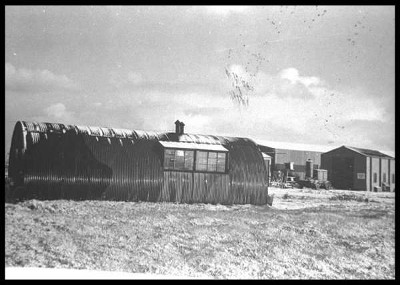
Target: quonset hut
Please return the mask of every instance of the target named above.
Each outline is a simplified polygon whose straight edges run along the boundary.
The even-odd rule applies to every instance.
[[[19,199],[71,199],[76,200],[93,199],[127,201],[150,201],[154,202],[165,201],[187,203],[254,204],[260,205],[267,203],[268,190],[267,181],[267,170],[261,153],[258,147],[252,140],[245,138],[185,134],[183,122],[176,121],[176,132],[161,133],[109,128],[18,121],[15,126],[12,138],[9,162],[9,176],[14,184],[10,196]]]

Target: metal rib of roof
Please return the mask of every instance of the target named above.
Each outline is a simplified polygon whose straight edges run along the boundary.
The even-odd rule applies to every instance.
[[[213,137],[213,136],[206,135],[192,134],[183,134],[179,136],[179,141],[182,142],[192,143],[205,144],[212,144],[217,145],[221,144],[221,142]]]
[[[181,142],[161,141],[158,142],[164,147],[169,148],[190,149],[198,150],[217,151],[228,152],[228,150],[224,147],[222,145],[210,144],[195,143]]]

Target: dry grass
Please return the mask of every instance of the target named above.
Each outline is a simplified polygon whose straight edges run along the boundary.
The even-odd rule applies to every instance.
[[[197,204],[192,205],[169,203],[136,203],[97,201],[43,201],[31,200],[16,204],[5,204],[5,266],[89,269],[208,278],[289,279],[393,279],[395,275],[395,258],[394,193],[373,193],[342,191],[283,189],[270,188],[270,193],[275,194],[273,207],[265,206],[239,205],[230,206]]]

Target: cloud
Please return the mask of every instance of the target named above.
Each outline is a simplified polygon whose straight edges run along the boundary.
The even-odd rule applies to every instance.
[[[127,88],[135,86],[138,86],[145,82],[144,78],[143,77],[141,73],[130,71],[125,74],[121,74],[117,72],[113,71],[112,71],[110,75],[110,79],[109,82],[113,87],[120,88]]]
[[[292,68],[287,68],[283,70],[279,73],[280,78],[289,80],[291,84],[294,84],[299,83],[307,87],[311,86],[312,85],[319,85],[321,82],[319,78],[314,76],[309,77],[305,76],[301,76],[300,77],[299,72],[296,68],[290,67]]]
[[[369,145],[376,139],[369,137],[370,131],[358,129],[353,133],[355,121],[370,122],[374,124],[388,122],[383,103],[375,98],[369,97],[362,93],[362,89],[344,89],[340,91],[330,86],[318,76],[302,75],[299,70],[293,67],[284,69],[274,74],[259,72],[252,78],[241,65],[232,65],[227,68],[227,78],[226,87],[231,89],[232,73],[236,74],[238,78],[247,80],[254,89],[246,94],[249,100],[249,105],[241,108],[239,112],[233,108],[228,108],[223,115],[216,115],[215,119],[211,120],[216,126],[216,130],[230,132],[242,133],[251,137],[261,137],[292,141],[302,141],[308,143],[342,142],[347,144],[362,145],[361,141]]]
[[[115,89],[109,96],[91,101],[88,97],[78,104],[69,104],[69,109],[60,101],[45,108],[41,121],[60,122],[72,124],[102,126],[143,130],[166,131],[174,131],[174,122],[178,119],[186,124],[185,131],[190,133],[246,137],[256,139],[272,140],[313,144],[338,145],[343,144],[380,149],[375,143],[383,143],[375,137],[383,130],[394,133],[388,126],[384,109],[376,100],[365,98],[361,90],[335,90],[317,76],[304,76],[296,69],[285,69],[273,74],[259,72],[255,78],[249,78],[241,66],[237,65],[229,67],[229,71],[249,79],[255,88],[249,95],[249,105],[245,107],[237,105],[227,94],[223,96],[212,88],[197,91],[160,89],[158,85],[147,88],[137,88],[134,93],[127,89]],[[310,94],[308,97],[300,96],[301,90]],[[391,134],[386,134],[385,139],[390,140]],[[82,105],[95,107],[82,109]],[[227,88],[232,86],[223,81]]]
[[[68,111],[66,107],[63,103],[55,103],[43,109],[43,111],[44,115],[38,116],[31,118],[35,121],[42,122],[55,122],[60,123],[73,124],[77,118],[74,113],[76,112]]]
[[[225,70],[228,77],[227,87],[231,85],[230,89],[241,88],[240,92],[246,97],[253,95],[263,95],[268,94],[284,98],[288,97],[293,98],[311,99],[316,96],[311,92],[310,88],[316,86],[320,86],[322,83],[318,77],[310,77],[300,76],[298,70],[294,68],[288,68],[281,71],[275,75],[271,75],[260,71],[255,74],[252,74],[245,69],[242,65],[232,64]]]
[[[242,13],[246,12],[249,8],[248,6],[241,6],[243,5],[233,6],[224,5],[218,6],[220,5],[216,5],[214,6],[207,6],[205,7],[206,11],[212,14],[220,15],[224,16],[228,15],[232,13]]]
[[[131,84],[137,85],[143,82],[143,77],[140,73],[134,72],[129,72],[127,76],[127,78],[128,82],[133,83]]]
[[[66,76],[64,75],[59,75],[55,74],[48,70],[32,70],[24,68],[16,69],[11,63],[6,63],[5,68],[6,89],[14,91],[23,91],[36,92],[43,91],[66,90],[74,90],[78,89],[78,85]]]

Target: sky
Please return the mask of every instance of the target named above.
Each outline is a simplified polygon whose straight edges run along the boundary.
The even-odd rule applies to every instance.
[[[151,131],[174,131],[176,120],[184,121],[186,133],[246,137],[258,141],[308,144],[334,148],[343,145],[375,149],[394,155],[395,141],[395,6],[5,6],[5,152],[9,151],[14,124],[20,120],[106,127]]]

